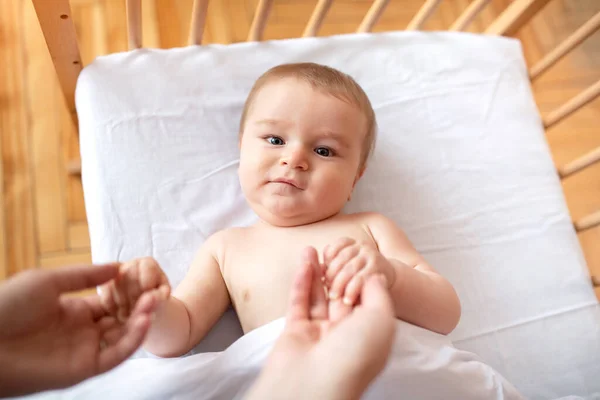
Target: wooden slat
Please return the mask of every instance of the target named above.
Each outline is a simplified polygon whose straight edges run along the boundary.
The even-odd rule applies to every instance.
[[[600,277],[596,276],[591,276],[591,281],[593,286],[596,287],[600,287]]]
[[[60,84],[72,118],[77,125],[77,119],[74,94],[78,76],[82,69],[82,63],[77,40],[77,36],[69,4],[69,0],[33,0],[33,4],[49,50]]]
[[[126,7],[127,15],[128,45],[130,50],[141,48],[142,44],[142,23],[141,4],[141,0],[127,0],[127,9]]]
[[[595,83],[557,109],[547,114],[543,119],[544,127],[549,128],[559,122],[590,102],[600,95],[600,79]]]
[[[144,0],[144,5],[141,10],[142,18],[142,26],[144,27],[142,31],[142,42],[146,48],[160,48],[161,46],[160,35],[158,23],[158,17],[156,0]]]
[[[272,8],[273,0],[259,0],[248,36],[247,41],[258,41],[262,40],[264,32],[271,9]]]
[[[561,178],[565,178],[599,161],[600,161],[600,147],[599,147],[591,151],[558,169],[559,174]]]
[[[589,20],[579,28],[571,35],[561,43],[541,60],[534,65],[529,71],[530,79],[534,80],[563,57],[594,33],[600,28],[600,12],[598,12]]]
[[[421,7],[417,13],[409,23],[406,28],[406,30],[419,30],[423,25],[428,18],[433,14],[437,7],[441,2],[441,0],[426,0],[422,7]]]
[[[49,54],[34,9],[27,1],[24,5],[23,23],[24,29],[24,54],[27,60],[26,74],[28,80],[26,102],[27,114],[36,117],[29,120],[29,128],[33,174],[33,186],[38,252],[64,251],[67,247],[66,224],[67,219],[64,181],[65,170],[62,160],[60,133],[61,125],[59,107],[61,103],[54,100],[61,98],[60,90]]]
[[[79,145],[78,138],[76,134],[76,128],[70,119],[68,119],[65,107],[61,107],[61,122],[63,163],[69,168],[73,165],[78,165],[79,174],[75,175],[68,175],[66,181],[67,222],[71,223],[81,221],[86,221],[86,213],[82,185],[82,181],[80,176],[81,170],[81,165],[80,161],[73,161],[79,156]]]
[[[592,228],[600,225],[600,211],[597,211],[584,217],[575,222],[575,227],[577,232],[581,232]]]
[[[25,66],[22,49],[23,43],[22,2],[1,0],[0,5],[0,91],[0,144],[3,175],[2,179],[4,216],[6,267],[3,274],[9,276],[21,270],[34,267],[36,263],[36,241],[34,225],[31,177],[31,166],[25,104]]]
[[[189,40],[189,45],[198,45],[202,44],[202,39],[204,31],[208,8],[208,0],[194,0],[192,12]],[[216,0],[221,1],[223,0]]]
[[[68,228],[69,246],[70,249],[90,249],[90,242],[88,226],[86,222],[79,222],[71,224]]]
[[[313,12],[302,35],[304,37],[312,37],[316,35],[323,22],[326,15],[331,5],[333,0],[319,0],[313,11]]]
[[[357,30],[358,34],[359,33],[371,32],[374,26],[380,18],[390,0],[375,0],[362,21]]]
[[[473,0],[465,10],[454,23],[450,26],[449,31],[463,31],[477,16],[486,6],[491,0]]]
[[[512,36],[524,25],[551,0],[514,0],[507,8],[485,31],[486,34],[504,36]]]

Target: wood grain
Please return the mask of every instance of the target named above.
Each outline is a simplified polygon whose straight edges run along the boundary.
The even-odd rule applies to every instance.
[[[54,67],[31,2],[24,2],[24,33],[27,85],[25,104],[29,118],[28,132],[30,136],[33,173],[34,210],[37,223],[37,240],[39,252],[64,251],[67,247],[66,224],[66,206],[64,182],[66,176],[60,146],[61,125],[59,107],[64,102],[48,101],[48,99],[61,99],[61,93]]]
[[[68,228],[69,246],[69,250],[75,250],[88,249],[89,251],[90,245],[90,239],[87,224],[86,222],[71,223]]]
[[[0,0],[0,66],[0,124],[3,171],[4,199],[5,252],[6,256],[5,275],[9,276],[21,270],[34,267],[36,263],[36,250],[32,190],[32,177],[28,129],[26,117],[27,113],[25,103],[26,90],[25,85],[26,80],[23,56],[23,12],[22,3],[9,0]]]
[[[90,251],[75,251],[65,252],[49,253],[42,256],[39,264],[41,268],[56,268],[64,266],[76,265],[85,264],[91,264],[91,256]]]

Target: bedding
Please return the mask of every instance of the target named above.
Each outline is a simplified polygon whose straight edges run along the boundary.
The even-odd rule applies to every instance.
[[[98,58],[81,72],[75,96],[79,115],[83,186],[94,262],[153,256],[161,263],[174,287],[182,280],[195,251],[210,234],[227,227],[251,224],[256,217],[245,203],[236,177],[238,124],[244,100],[255,79],[267,69],[283,62],[311,61],[330,65],[352,75],[368,93],[377,115],[379,130],[375,153],[346,210],[373,210],[387,215],[399,224],[425,258],[455,285],[461,299],[463,313],[459,326],[449,337],[458,349],[477,354],[484,363],[497,371],[529,399],[549,399],[572,395],[587,397],[600,396],[600,310],[590,284],[587,271],[531,93],[520,43],[514,39],[450,32],[390,32],[224,45],[198,46],[170,50],[142,49]],[[191,354],[223,351],[242,335],[234,310],[229,310],[212,332]],[[141,351],[135,357],[153,357]]]
[[[280,319],[251,332],[220,353],[203,353],[176,359],[154,359],[144,358],[131,360],[111,371],[67,390],[44,393],[39,396],[46,400],[56,397],[62,399],[153,399],[160,400],[172,398],[185,399],[240,399],[253,383],[284,324],[284,320]],[[387,366],[363,396],[364,400],[375,400],[387,398],[402,399],[459,399],[463,400],[488,399],[521,400],[521,396],[510,383],[471,353],[455,349],[448,338],[409,324],[398,321],[394,345]]]

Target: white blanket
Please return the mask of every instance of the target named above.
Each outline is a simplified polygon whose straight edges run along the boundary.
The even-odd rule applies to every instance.
[[[223,352],[203,353],[177,359],[158,359],[146,358],[129,360],[112,371],[66,390],[50,392],[30,397],[49,399],[172,399],[241,399],[256,378],[284,324],[284,319],[279,319],[244,336]],[[500,375],[490,367],[483,363],[472,353],[455,349],[448,338],[398,320],[395,342],[388,364],[383,372],[373,383],[366,393],[363,399],[487,399],[522,399],[521,395]]]
[[[339,68],[353,76],[367,92],[377,115],[379,128],[376,151],[348,206],[348,211],[379,211],[394,220],[406,233],[420,253],[455,286],[462,303],[461,323],[450,336],[456,347],[477,354],[529,398],[544,400],[570,395],[600,397],[600,311],[544,135],[543,126],[533,98],[520,44],[515,39],[451,32],[390,32],[262,42],[190,47],[169,50],[143,49],[99,58],[85,68],[78,81],[77,96],[84,188],[93,260],[99,262],[154,255],[175,287],[183,278],[198,247],[216,230],[252,223],[257,218],[244,200],[237,177],[239,119],[245,98],[255,79],[271,66],[285,62],[313,61]],[[232,312],[195,351],[222,351],[241,334],[239,323]]]

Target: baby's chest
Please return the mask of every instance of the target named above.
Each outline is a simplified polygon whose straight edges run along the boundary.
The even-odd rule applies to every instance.
[[[263,297],[268,301],[269,297],[287,296],[296,272],[302,261],[302,252],[308,246],[314,247],[319,255],[319,260],[322,260],[322,252],[326,245],[332,244],[342,237],[350,237],[356,240],[371,240],[370,236],[360,227],[347,226],[340,229],[326,229],[298,232],[293,231],[257,234],[252,237],[229,246],[224,267],[224,276],[234,301],[258,296]]]

